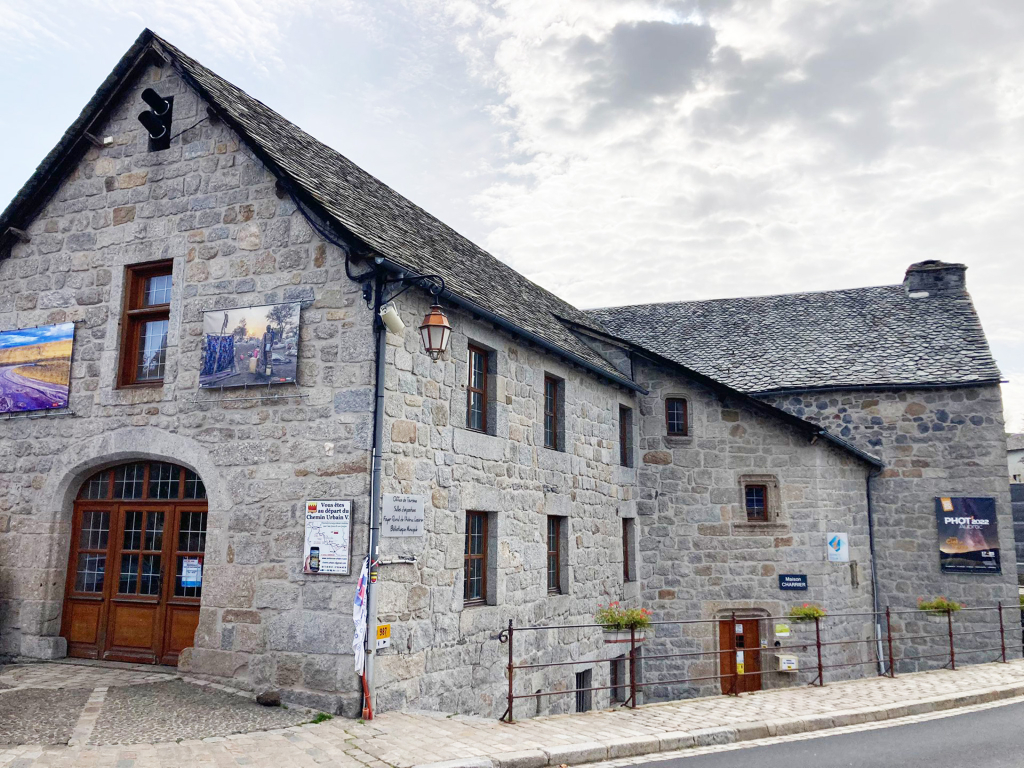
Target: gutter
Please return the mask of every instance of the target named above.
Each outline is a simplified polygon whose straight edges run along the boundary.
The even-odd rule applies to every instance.
[[[885,674],[885,657],[882,646],[882,634],[880,618],[880,608],[874,530],[871,485],[872,478],[878,476],[879,472],[875,470],[868,473],[866,477],[866,500],[869,534],[869,547],[871,570],[872,597],[874,616],[874,628],[877,651],[878,669],[880,677]]]
[[[861,384],[805,387],[788,387],[766,390],[752,391],[747,393],[754,397],[793,394],[824,392],[872,390],[885,390],[894,388],[921,389],[963,388],[1004,383],[1001,378],[988,378],[970,382],[928,383],[917,383],[909,382]]]

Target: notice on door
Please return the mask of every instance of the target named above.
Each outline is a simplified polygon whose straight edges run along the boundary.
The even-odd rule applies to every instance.
[[[182,587],[201,587],[202,583],[202,562],[197,558],[183,558],[181,582]]]
[[[352,504],[351,500],[307,500],[305,507],[304,573],[313,574],[350,574],[351,525],[351,516]]]
[[[415,537],[424,535],[424,511],[425,497],[416,495],[396,494],[384,494],[382,500],[381,537]]]

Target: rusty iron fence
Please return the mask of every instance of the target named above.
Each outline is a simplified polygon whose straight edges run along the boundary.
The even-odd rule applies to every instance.
[[[637,708],[639,692],[650,687],[719,681],[725,694],[739,695],[742,679],[763,676],[768,670],[748,671],[733,659],[731,672],[723,673],[728,655],[747,649],[760,657],[781,652],[814,649],[814,664],[808,669],[815,675],[808,685],[825,686],[827,671],[875,664],[879,676],[895,677],[897,664],[945,658],[941,668],[957,669],[957,654],[999,653],[994,657],[970,663],[1007,662],[1007,641],[1002,602],[992,606],[940,611],[915,609],[833,614],[798,623],[813,624],[814,640],[764,647],[742,649],[735,647],[675,653],[643,654],[642,662],[718,657],[718,674],[654,680],[641,679],[638,668],[638,651],[643,639],[634,628],[629,630],[629,648],[627,657],[530,663],[517,663],[515,638],[524,633],[557,630],[591,630],[602,634],[605,626],[595,623],[558,625],[514,626],[512,619],[496,638],[507,647],[507,707],[500,720],[513,723],[515,701],[628,689],[628,695],[619,706]],[[525,693],[516,693],[516,672],[607,663],[613,664],[628,661],[628,682],[620,680],[607,685],[544,690]],[[732,638],[737,638],[737,625],[744,621],[799,621],[791,616],[739,616],[734,612],[728,618],[705,620],[651,621],[650,626],[656,634],[659,626],[731,625]],[[872,637],[843,640],[822,640],[823,625],[840,619],[871,619]],[[860,645],[871,648],[870,658],[851,662],[826,663],[823,655],[828,649]],[[946,618],[942,632],[908,633],[893,625],[915,616],[925,618]],[[964,629],[955,620],[958,614],[977,614],[990,611],[998,615],[998,629]],[[981,647],[957,646],[956,638],[977,637],[999,633],[998,643]],[[936,644],[943,647],[942,652],[917,654],[915,650],[931,650]]]

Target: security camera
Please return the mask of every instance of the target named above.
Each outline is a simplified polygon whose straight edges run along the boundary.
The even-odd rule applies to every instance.
[[[394,303],[388,303],[381,308],[380,313],[381,319],[388,331],[396,335],[400,335],[404,332],[405,326]]]

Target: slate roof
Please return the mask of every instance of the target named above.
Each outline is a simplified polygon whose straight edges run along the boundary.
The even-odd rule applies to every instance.
[[[902,285],[833,291],[717,300],[653,304],[589,310],[589,314],[610,333],[747,393],[843,387],[959,384],[994,381],[1001,377],[968,293],[910,299]]]
[[[119,79],[127,73],[134,58],[151,45],[168,55],[177,72],[194,86],[256,153],[292,181],[343,229],[394,265],[417,274],[437,274],[443,277],[451,294],[469,307],[487,311],[583,365],[636,389],[609,362],[579,339],[560,318],[584,327],[593,327],[593,322],[587,315],[512,269],[344,157],[158,36],[145,29],[66,135],[0,217],[0,234],[9,226],[19,226],[18,208],[42,188],[56,158],[69,149]]]

